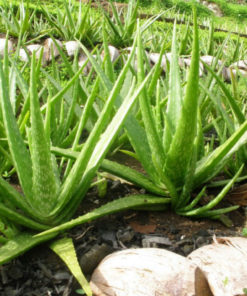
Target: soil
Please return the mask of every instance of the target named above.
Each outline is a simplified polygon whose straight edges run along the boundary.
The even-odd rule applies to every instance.
[[[73,238],[78,257],[83,270],[89,280],[92,272],[97,265],[106,255],[115,251],[127,248],[146,247],[155,247],[167,249],[182,255],[187,255],[195,249],[211,242],[214,235],[219,236],[240,236],[245,223],[245,214],[244,207],[231,213],[229,217],[234,224],[230,227],[224,226],[221,222],[204,219],[198,220],[193,220],[179,216],[170,211],[155,212],[137,211],[127,211],[114,215],[110,215],[88,224],[82,225],[71,230],[67,235]],[[74,296],[79,295],[79,287],[62,261],[44,244],[35,248],[9,263],[0,268],[0,296],[51,296],[55,295],[68,296]],[[110,200],[131,194],[140,193],[138,189],[128,184],[123,184],[118,181],[109,181],[107,194],[103,199],[98,196],[96,188],[91,189],[77,214],[80,215]]]

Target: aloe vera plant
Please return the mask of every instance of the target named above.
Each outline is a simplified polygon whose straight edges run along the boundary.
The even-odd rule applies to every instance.
[[[50,111],[53,104],[62,99],[62,95],[69,86],[78,87],[77,80],[84,67],[79,69],[72,79],[59,93],[48,99],[46,103],[40,109],[39,96],[37,89],[37,81],[39,77],[42,56],[36,63],[35,53],[32,57],[29,92],[25,92],[27,96],[23,108],[30,111],[25,115],[21,112],[22,117],[28,118],[30,112],[30,126],[27,127],[28,122],[26,118],[27,136],[27,144],[24,140],[18,122],[15,117],[10,99],[8,67],[8,56],[5,54],[4,67],[0,60],[0,98],[2,119],[1,128],[6,135],[12,163],[17,174],[22,190],[22,194],[15,190],[7,181],[0,177],[0,230],[1,234],[0,239],[1,244],[0,251],[0,264],[5,263],[34,246],[52,238],[65,229],[58,227],[68,221],[70,227],[78,224],[78,220],[70,220],[79,205],[84,197],[99,166],[117,135],[130,109],[137,99],[141,91],[151,76],[152,71],[141,84],[137,86],[133,82],[126,97],[110,122],[108,117],[112,112],[114,104],[134,54],[134,50],[108,94],[108,97],[95,125],[73,164],[69,165],[66,174],[59,176],[58,164],[50,151],[50,123]],[[167,203],[168,199],[145,196],[130,196],[125,199],[110,203],[82,217],[79,223],[83,223],[109,213],[146,204],[152,204],[157,203],[161,205]],[[68,240],[61,240],[51,246],[56,253],[60,254],[67,264],[72,260],[76,260],[72,242]],[[89,101],[81,115],[80,121],[84,122],[88,117],[88,113],[95,97],[94,95]],[[81,272],[79,272],[79,281],[83,286],[88,295],[91,295]],[[44,230],[48,230],[57,226],[51,233],[45,234],[36,237],[35,235]],[[63,251],[64,247],[70,253],[70,257],[64,257]],[[72,265],[72,271],[78,279],[78,265],[74,270]],[[77,130],[80,131],[80,123]]]

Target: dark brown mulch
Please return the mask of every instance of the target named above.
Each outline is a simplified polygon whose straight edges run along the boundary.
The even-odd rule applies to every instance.
[[[193,220],[176,215],[170,211],[162,212],[126,211],[126,212],[108,216],[100,219],[92,223],[82,225],[71,230],[68,235],[73,238],[77,252],[79,260],[84,271],[88,278],[96,266],[102,258],[113,251],[127,248],[144,247],[157,247],[167,249],[182,255],[186,255],[195,249],[211,242],[213,235],[220,236],[240,236],[245,222],[245,213],[243,208],[229,214],[233,222],[233,227],[227,228],[221,222],[204,219],[202,220]],[[55,295],[68,296],[80,295],[76,292],[79,287],[65,266],[57,256],[44,244],[39,246],[0,268],[0,296],[51,296]],[[98,197],[95,188],[90,191],[85,201],[79,210],[78,215],[86,212],[107,201],[124,195],[139,192],[135,187],[120,183],[119,181],[109,181],[107,194],[103,199]]]

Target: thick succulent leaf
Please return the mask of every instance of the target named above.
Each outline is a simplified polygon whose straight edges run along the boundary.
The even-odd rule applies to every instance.
[[[169,86],[169,90],[167,107],[166,122],[164,138],[164,147],[166,154],[169,150],[172,140],[173,136],[174,135],[181,115],[182,103],[182,90],[180,78],[180,71],[178,61],[177,45],[176,38],[176,22],[174,25],[172,44],[172,57],[170,67]]]
[[[115,101],[118,94],[120,90],[131,60],[129,59],[122,70],[117,80],[112,89],[100,115],[98,120],[88,138],[80,154],[72,168],[63,185],[59,197],[60,201],[64,204],[70,195],[70,198],[78,187],[83,174],[88,162],[91,157],[95,147],[100,138],[102,132],[106,126],[107,122],[109,121],[109,117],[114,106]],[[91,62],[94,67],[98,70],[102,77],[106,77],[102,71],[97,63],[92,56],[82,44],[83,48]],[[133,105],[137,95],[137,92],[134,97],[129,97],[129,100],[125,100],[124,104],[129,108]],[[120,120],[117,124],[118,128],[122,125]],[[114,135],[113,132],[108,140],[111,140]],[[57,205],[56,210],[58,210],[61,206]],[[121,117],[121,113],[117,116]],[[111,85],[110,81],[106,81],[110,83]]]
[[[159,137],[154,118],[153,118],[151,102],[147,92],[147,88],[145,86],[139,98],[140,107],[147,137],[150,148],[152,152],[152,159],[154,163],[155,168],[159,173],[160,171],[159,167],[163,168],[165,161],[165,156],[162,144],[161,138]],[[137,72],[138,76],[138,83],[140,84],[143,80],[145,76],[143,50],[140,29],[138,25],[137,34],[137,42],[138,48],[137,47],[138,70]]]
[[[154,184],[149,178],[142,174],[126,166],[110,160],[104,159],[100,165],[101,169],[107,172],[124,179],[142,188],[146,189],[150,193],[159,195],[164,196],[166,195],[165,191]],[[56,155],[75,160],[78,156],[80,152],[73,151],[69,149],[64,149],[56,147],[51,147],[51,151]]]
[[[127,117],[125,121],[124,126],[132,144],[138,156],[141,161],[144,168],[150,176],[153,182],[158,182],[158,176],[156,172],[153,164],[150,160],[152,156],[151,150],[149,146],[147,137],[145,131],[136,118],[130,113]],[[112,83],[102,70],[101,68],[93,58],[84,46],[82,45],[83,50],[84,50],[102,83],[106,91],[110,92],[113,87]],[[126,64],[126,65],[130,63],[136,50],[136,40],[133,45],[132,51],[130,56]],[[120,107],[121,103],[123,100],[118,93],[116,101],[116,107]]]
[[[26,197],[32,200],[33,197],[32,192],[32,168],[31,159],[25,144],[20,133],[12,108],[9,96],[9,92],[7,86],[7,82],[8,78],[4,75],[2,63],[0,60],[0,99],[2,111],[3,119],[6,131],[8,142],[9,147],[13,161],[14,166],[17,172],[22,189]]]
[[[73,242],[71,238],[63,238],[53,242],[50,244],[50,248],[63,260],[73,275],[77,280],[81,286],[87,296],[92,296],[92,292],[90,286],[82,272],[77,257]]]
[[[142,174],[128,167],[106,159],[104,159],[100,167],[105,171],[110,173],[123,179],[133,183],[134,184],[138,186],[147,190],[148,192],[159,195],[163,196],[167,195],[164,189],[160,188],[154,184],[151,180]]]
[[[60,225],[38,234],[34,237],[40,237],[45,236],[49,234],[53,234],[55,235],[59,233],[72,228],[78,225],[83,224],[87,222],[92,221],[104,216],[122,211],[129,209],[133,209],[144,206],[146,207],[151,206],[158,206],[158,205],[162,206],[170,203],[170,198],[166,198],[149,195],[131,195],[126,197],[115,200],[104,205],[84,215],[69,221]]]
[[[192,54],[192,59],[188,79],[185,96],[183,101],[183,105],[181,111],[181,115],[177,124],[177,128],[172,141],[167,157],[166,164],[164,170],[171,180],[177,186],[181,186],[184,184],[188,167],[191,161],[193,153],[193,147],[196,135],[197,122],[198,102],[198,95],[199,73],[199,48],[198,29],[196,21],[196,15],[194,12],[194,36]],[[177,201],[174,198],[174,207]]]
[[[71,179],[73,183],[76,179],[78,183],[74,183],[77,188],[71,188],[74,192],[77,196],[73,196],[73,200],[68,201],[70,199],[67,199],[67,203],[66,209],[63,209],[63,206],[66,205],[66,198],[65,203],[57,208],[60,212],[63,211],[61,215],[66,215],[66,211],[70,218],[71,217],[76,208],[86,193],[95,174],[102,161],[106,154],[109,150],[113,142],[116,138],[124,120],[135,102],[140,93],[152,74],[152,70],[140,86],[137,89],[132,96],[126,97],[123,103],[113,118],[111,122],[107,127],[103,134],[97,136],[92,144],[90,144],[90,135],[73,167],[69,176],[67,177],[66,182],[68,182],[65,186],[71,187]],[[108,114],[107,102],[102,112],[103,116]],[[122,79],[120,77],[116,83],[112,91],[112,96],[115,92],[115,88],[119,87],[118,81]],[[83,162],[83,156],[85,150],[89,159]],[[99,129],[98,121],[95,126],[97,133]],[[63,216],[59,215],[59,220],[62,221],[62,217]],[[64,186],[64,193],[66,193],[67,188]],[[89,150],[93,145],[94,149]],[[78,174],[73,176],[73,173]],[[91,134],[93,135],[93,130]],[[82,171],[82,166],[84,167]]]
[[[239,148],[247,142],[247,121],[245,121],[233,135],[228,139],[227,139],[225,143],[218,147],[209,155],[205,158],[201,159],[197,164],[197,167],[195,172],[193,184],[194,188],[206,182],[211,179],[222,169],[234,152],[238,151]]]
[[[220,87],[226,98],[228,102],[231,107],[233,112],[237,119],[240,125],[241,124],[245,121],[245,116],[235,100],[227,88],[225,84],[219,76],[219,75],[216,74],[211,67],[205,64],[204,65],[205,67],[215,79],[217,81],[217,85]]]
[[[38,208],[41,213],[47,215],[54,206],[56,202],[56,195],[58,190],[57,185],[56,178],[53,171],[53,167],[51,155],[44,128],[43,118],[42,118],[36,85],[36,66],[35,61],[36,57],[33,54],[32,61],[30,87],[31,90],[30,95],[31,125],[31,138],[32,146],[31,153],[33,172],[33,191],[34,195],[35,207]]]
[[[21,233],[12,239],[2,246],[0,248],[0,265],[6,263],[19,256],[30,249],[37,245],[53,238],[57,234],[53,233],[38,237],[34,237],[33,234],[25,233]]]
[[[200,216],[201,214],[205,214],[205,216],[207,216],[206,213],[210,213],[210,210],[220,203],[219,202],[224,198],[224,197],[227,193],[232,187],[241,173],[243,169],[243,164],[241,167],[235,175],[228,184],[225,185],[218,195],[205,205],[201,207],[192,210],[186,211],[185,209],[184,213],[182,210],[181,212],[179,211],[180,214],[188,216]],[[219,209],[218,211],[218,215],[223,214],[223,212],[221,213]],[[233,208],[236,209],[236,207]]]
[[[9,205],[8,207],[1,203],[0,204],[0,216],[5,218],[15,223],[15,224],[22,225],[28,228],[36,230],[43,230],[48,228],[48,226],[37,222],[34,220],[29,218],[24,214],[22,214],[15,210],[11,209],[11,208]],[[40,216],[37,216],[37,220],[39,217]],[[37,211],[36,208],[34,212]]]
[[[0,176],[0,192],[1,200],[2,200],[11,204],[15,207],[17,207],[25,212],[25,213],[34,218],[37,217],[37,214],[35,209],[33,209],[18,191],[13,188],[15,187],[12,186],[6,181],[2,178]]]

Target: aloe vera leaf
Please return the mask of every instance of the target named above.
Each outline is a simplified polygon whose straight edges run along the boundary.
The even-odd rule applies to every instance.
[[[72,228],[78,225],[91,221],[95,220],[106,215],[112,214],[117,212],[135,208],[141,206],[149,206],[169,204],[170,202],[170,198],[166,198],[149,195],[131,195],[126,197],[115,200],[104,205],[84,215],[74,219],[55,227],[48,230],[35,235],[35,237],[41,237],[45,235],[52,234],[56,235],[61,232]]]
[[[51,26],[56,28],[61,35],[63,36],[63,32],[61,28],[62,28],[62,27],[61,23],[57,23],[57,22],[52,20],[52,16],[51,15],[48,11],[47,9],[42,6],[40,6],[41,9],[43,14],[44,14],[47,20],[51,25]]]
[[[206,190],[207,187],[205,185],[202,190],[198,193],[196,197],[194,198],[193,199],[188,205],[184,207],[179,209],[178,212],[188,212],[194,208],[198,203],[204,194],[205,194]]]
[[[208,43],[207,54],[213,56],[214,54],[214,21],[212,18],[210,23],[209,30],[209,38]]]
[[[50,248],[63,260],[73,275],[77,280],[81,286],[87,296],[93,296],[90,286],[88,282],[83,274],[79,264],[74,246],[73,242],[71,238],[63,238],[53,242],[50,244]]]
[[[103,134],[99,135],[100,129],[104,123],[105,117],[107,117],[109,113],[109,106],[115,102],[110,102],[114,94],[117,95],[119,87],[121,86],[121,82],[124,77],[120,77],[125,73],[123,68],[123,72],[118,79],[109,97],[109,99],[106,103],[98,121],[95,126],[95,130],[92,131],[69,174],[63,186],[59,197],[63,205],[59,205],[56,210],[61,211],[69,197],[75,192],[76,195],[64,211],[63,214],[67,211],[70,216],[74,213],[68,209],[74,205],[74,211],[79,203],[84,196],[90,185],[90,183],[103,159],[117,135],[130,109],[133,105],[145,85],[152,74],[152,70],[149,74],[138,88],[133,95],[126,98],[121,106],[117,111],[115,115]],[[93,149],[90,147],[96,147]]]
[[[10,91],[9,91],[11,106],[12,104],[13,113],[16,114],[16,96],[17,98],[16,89],[17,85],[16,80],[16,72],[15,72],[13,67],[11,67],[10,78]]]
[[[79,89],[79,82],[78,79],[75,83],[73,88],[72,99],[68,107],[68,110],[66,110],[66,115],[64,116],[64,120],[63,124],[61,124],[58,131],[57,132],[59,135],[59,142],[62,142],[69,130],[70,129],[74,114],[75,108],[77,104],[78,95]]]
[[[201,213],[195,216],[197,217],[204,218],[202,217],[213,219],[217,219],[221,220],[221,222],[225,224],[226,220],[221,218],[224,218],[220,216],[235,210],[239,208],[239,206],[237,205],[234,206],[231,206],[224,208],[212,210],[206,211]],[[186,214],[185,216],[187,216]],[[190,216],[189,214],[188,216]],[[229,225],[228,226],[229,228]]]
[[[32,145],[31,154],[33,173],[33,190],[35,203],[35,207],[39,207],[38,208],[42,214],[48,214],[53,207],[56,201],[56,195],[58,190],[57,185],[56,179],[53,172],[53,168],[50,151],[45,132],[44,127],[43,119],[41,114],[36,85],[36,66],[35,61],[36,59],[35,54],[32,57],[31,75],[30,84],[30,107],[31,125],[31,129]]]
[[[179,55],[185,55],[186,53],[186,49],[188,44],[188,40],[190,35],[190,22],[188,21],[187,23],[185,32],[180,44],[179,53]]]
[[[200,86],[203,90],[208,96],[212,101],[215,106],[219,111],[222,117],[225,121],[231,134],[234,132],[234,128],[235,129],[233,120],[231,119],[227,112],[222,105],[221,100],[220,98],[215,98],[215,94],[214,94],[209,90],[201,83]]]
[[[158,135],[158,131],[157,131],[154,119],[152,115],[150,99],[147,95],[147,89],[148,88],[144,87],[139,98],[139,102],[143,120],[148,141],[150,148],[152,152],[152,157],[155,157],[157,162],[159,166],[163,167],[165,160],[165,156],[161,140]],[[137,50],[138,70],[137,72],[138,80],[139,85],[143,80],[145,76],[143,61],[144,61],[143,56],[142,39],[141,41],[140,28],[138,24],[137,33],[137,43],[138,47]],[[156,168],[155,164],[154,165]]]
[[[206,212],[207,212],[213,208],[217,205],[218,205],[220,201],[224,198],[227,193],[232,187],[235,182],[240,175],[243,169],[244,165],[242,165],[235,175],[230,181],[229,183],[225,185],[218,195],[214,198],[208,203],[206,205],[193,210],[187,211],[186,212],[186,216],[193,216],[200,215]]]
[[[30,206],[28,203],[21,194],[17,191],[6,181],[2,178],[0,176],[0,195],[2,199],[21,209],[27,214],[32,217],[36,219],[37,215],[36,211],[32,208]]]
[[[133,115],[129,114],[126,119],[124,125],[130,139],[132,145],[141,161],[143,166],[148,173],[151,177],[154,182],[157,181],[158,177],[157,173],[155,173],[155,169],[153,163],[150,161],[151,157],[151,150],[148,143],[145,131]],[[113,85],[106,75],[104,73],[101,68],[82,44],[82,49],[83,49],[89,58],[90,62],[100,78],[102,83],[104,87],[107,91],[111,91]],[[136,44],[136,38],[135,40],[131,54],[128,60],[125,65],[129,65],[132,59],[135,52]],[[122,100],[119,95],[116,101],[116,105],[119,106]]]
[[[93,102],[94,102],[98,92],[99,84],[99,78],[97,77],[90,96],[89,97],[84,107],[82,115],[80,118],[78,127],[73,141],[72,148],[73,152],[75,150],[79,142],[82,132],[89,117],[90,113],[91,109],[92,111]],[[67,165],[64,175],[65,179],[67,177],[70,170],[72,166],[72,164],[71,160],[70,160]]]
[[[155,91],[158,79],[159,79],[161,71],[162,71],[161,66],[162,59],[167,45],[166,41],[164,41],[162,45],[158,61],[155,65],[155,71],[153,76],[150,82],[148,89],[148,96],[151,97]]]
[[[0,203],[0,216],[3,217],[4,217],[10,221],[12,221],[16,224],[25,226],[30,229],[41,230],[43,230],[49,228],[48,226],[35,221],[35,220],[29,218],[24,215],[20,214],[15,210],[13,210],[10,208]]]
[[[123,39],[131,38],[133,34],[135,28],[138,11],[139,5],[139,0],[135,1],[136,0],[130,0],[128,4],[128,8],[127,13],[124,24],[124,32]]]
[[[198,95],[199,73],[199,48],[198,29],[196,21],[196,14],[194,10],[194,35],[192,54],[192,58],[185,95],[178,124],[168,153],[167,154],[167,158],[164,170],[173,183],[177,186],[181,186],[184,184],[185,180],[187,169],[190,163],[193,152],[194,141],[196,134],[197,117],[198,107]],[[173,201],[173,206],[175,206],[177,201],[175,198]]]
[[[210,74],[214,77],[217,82],[217,85],[219,85],[224,94],[236,117],[240,125],[241,124],[245,121],[245,116],[242,112],[237,103],[232,96],[222,80],[210,67],[205,64],[204,65],[205,67]]]
[[[45,235],[41,237],[33,237],[33,235],[28,233],[20,233],[14,238],[10,240],[2,246],[0,248],[0,265],[6,263],[19,256],[30,249],[39,244],[48,240],[52,239],[56,234],[52,233],[52,234]]]
[[[164,148],[166,153],[168,152],[174,135],[178,125],[181,115],[181,111],[183,102],[182,97],[182,90],[180,78],[180,71],[178,63],[178,58],[176,38],[176,21],[174,24],[172,43],[172,57],[170,65],[169,86],[168,101],[167,106],[166,123],[164,133]]]
[[[66,16],[68,20],[68,26],[69,28],[73,28],[73,29],[75,28],[75,24],[72,16],[71,11],[69,8],[67,1],[64,1],[64,6],[66,14]]]
[[[156,194],[161,196],[165,196],[166,192],[162,189],[155,185],[152,181],[142,174],[128,167],[106,159],[104,159],[100,166],[103,170],[107,172],[131,182],[132,183],[140,187],[145,189],[149,192],[153,194]]]
[[[87,63],[87,61],[85,61],[85,62],[79,70],[75,73],[74,72],[71,63],[68,59],[68,58],[64,52],[60,47],[55,39],[51,36],[52,39],[55,44],[62,59],[67,69],[70,76],[72,76],[71,80],[72,78],[73,80],[73,76],[78,76],[81,74]],[[86,102],[88,95],[86,91],[86,89],[84,85],[83,84],[82,79],[81,82],[79,86],[79,94],[81,99],[83,103]],[[78,73],[79,72],[81,73]]]
[[[8,140],[9,147],[13,161],[14,166],[16,169],[19,179],[21,185],[24,193],[26,197],[32,200],[33,196],[32,195],[32,168],[31,159],[21,135],[18,128],[9,98],[9,94],[6,85],[6,78],[3,71],[2,62],[0,61],[0,98],[2,110],[3,119],[5,127]]]
[[[123,36],[125,32],[125,30],[124,26],[121,21],[120,17],[117,11],[116,7],[113,3],[112,0],[109,0],[111,7],[115,22],[116,22],[116,25],[112,22],[111,22],[113,26],[116,26],[118,32],[119,32],[121,36]]]
[[[245,121],[233,135],[225,141],[225,143],[218,147],[209,155],[198,162],[197,167],[195,172],[193,186],[194,188],[206,182],[216,175],[224,166],[232,155],[243,145],[247,142],[247,133],[246,135],[247,127],[247,121]]]
[[[127,70],[129,65],[128,61],[125,66],[121,72],[113,88],[98,120],[93,130],[89,136],[83,148],[64,183],[61,189],[59,196],[59,202],[51,215],[54,215],[57,211],[61,211],[61,209],[76,190],[89,160],[92,156],[93,151],[96,144],[99,141],[100,135],[106,124],[109,119],[109,114],[114,105],[114,101],[119,92],[121,86]],[[138,92],[141,88],[135,93],[135,95],[125,100],[123,106],[130,108],[134,102],[136,98]],[[126,115],[125,111],[122,107],[123,114],[118,113],[118,117],[121,118]],[[116,123],[116,127],[120,128],[122,122],[120,121]],[[86,188],[91,180],[88,179],[85,184],[84,188]],[[113,132],[108,140],[115,136]],[[147,80],[150,76],[149,75],[145,81],[145,83]],[[95,169],[91,172],[95,173]],[[83,193],[80,197],[83,198]],[[116,129],[113,127],[112,131]],[[63,206],[59,205],[63,203]],[[93,176],[90,174],[91,178]]]
[[[111,82],[114,82],[114,70],[112,60],[111,62],[110,54],[107,41],[107,37],[105,29],[103,23],[103,29],[102,27],[103,33],[103,39],[104,53],[105,59],[104,57],[105,62],[106,74],[109,78]]]
[[[47,73],[42,69],[41,70],[46,76],[52,85],[56,88],[58,92],[50,99],[50,104],[53,105],[64,97],[67,103],[70,104],[70,100],[71,100],[70,96],[67,93],[71,86],[73,86],[75,82],[79,77],[83,70],[83,66],[82,68],[78,70],[74,76],[70,79],[66,85],[62,88],[58,82],[50,75]],[[81,110],[78,104],[75,109],[75,113],[77,117],[80,117],[81,115]],[[44,104],[41,108],[42,112],[44,112],[47,106],[47,104]]]
[[[81,14],[82,8],[82,2],[80,2],[79,12],[77,26],[76,31],[74,35],[76,36],[80,33],[79,38],[81,41],[84,33],[85,34],[84,32],[87,25],[87,19],[89,12],[90,8],[90,4],[85,8],[84,6],[83,9],[83,15]]]
[[[142,174],[124,165],[105,159],[101,163],[100,167],[105,171],[119,177],[131,182],[136,185],[147,190],[148,192],[159,195],[163,196],[166,195],[164,190],[155,185],[149,178]],[[51,147],[51,151],[55,154],[61,156],[66,157],[73,160],[77,158],[79,154],[79,152],[73,151],[70,149],[64,149],[56,147]]]

